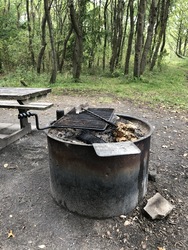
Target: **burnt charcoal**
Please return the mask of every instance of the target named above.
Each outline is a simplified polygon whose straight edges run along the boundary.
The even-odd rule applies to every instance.
[[[117,128],[112,127],[109,125],[107,125],[105,130],[86,129],[74,128],[67,128],[51,129],[49,133],[52,134],[60,139],[71,142],[81,142],[87,144],[100,143],[104,143],[117,142],[116,138],[114,135],[115,131],[116,133]],[[115,117],[117,121],[117,126],[119,121],[121,123],[123,123],[123,127],[127,128],[131,128],[131,131],[124,131],[130,133],[135,140],[138,140],[143,137],[148,133],[148,130],[146,126],[143,126],[142,122],[138,121],[135,121],[131,119],[130,120],[120,117]],[[128,140],[132,140],[128,138],[124,141]]]
[[[141,130],[137,128],[134,133],[135,133],[135,135],[139,138],[143,137],[144,135],[144,134]]]
[[[77,139],[87,144],[98,143],[105,143],[105,141],[91,133],[90,131],[84,130],[80,133],[80,134],[76,136]]]

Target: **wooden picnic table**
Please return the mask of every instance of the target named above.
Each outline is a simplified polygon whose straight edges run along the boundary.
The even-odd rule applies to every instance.
[[[0,99],[12,100],[23,101],[30,100],[37,97],[41,97],[45,96],[52,91],[51,90],[50,88],[24,88],[0,87]]]
[[[47,94],[51,92],[51,88],[27,88],[7,87],[0,87],[0,108],[13,109],[17,109],[18,113],[22,113],[26,112],[30,110],[44,110],[51,107],[54,104],[50,103],[44,103],[36,102],[39,98],[45,97]],[[1,123],[1,120],[0,123],[0,149],[6,146],[15,141],[24,135],[30,132],[31,132],[31,125],[28,121],[27,117],[26,117],[22,119],[21,118],[19,128],[15,124],[5,123]],[[36,101],[34,102],[30,102],[34,99]]]

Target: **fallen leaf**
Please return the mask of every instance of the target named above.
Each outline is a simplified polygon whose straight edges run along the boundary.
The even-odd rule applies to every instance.
[[[146,249],[147,248],[147,244],[145,242],[141,242],[142,249]]]
[[[4,166],[4,168],[7,168],[9,164],[7,163],[5,163]]]
[[[166,250],[166,248],[162,247],[158,247],[158,250]]]
[[[5,163],[4,166],[4,168],[11,169],[16,169],[18,167],[13,165],[14,166],[12,166],[7,163]]]
[[[41,249],[43,249],[47,247],[44,245],[41,245],[37,246]]]
[[[131,224],[132,223],[128,220],[127,219],[124,223],[124,226],[127,226]]]
[[[124,215],[120,215],[121,220],[122,219],[125,219],[127,217]]]
[[[107,235],[110,236],[111,235],[110,231],[107,231]]]
[[[8,238],[14,237],[13,238],[16,236],[14,235],[12,230],[9,230],[8,234]]]

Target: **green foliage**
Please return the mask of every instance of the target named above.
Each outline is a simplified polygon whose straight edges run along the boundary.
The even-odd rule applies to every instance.
[[[139,79],[134,79],[130,76],[123,76],[122,74],[118,77],[109,77],[98,75],[82,75],[81,82],[75,83],[71,76],[70,72],[65,73],[62,75],[58,75],[57,81],[54,85],[49,85],[48,80],[48,74],[38,75],[32,70],[26,72],[24,68],[20,68],[14,73],[0,78],[0,86],[22,86],[19,81],[22,80],[30,87],[50,87],[53,89],[53,93],[60,95],[64,94],[90,96],[103,97],[104,102],[110,101],[113,96],[113,98],[128,99],[148,106],[157,107],[168,107],[176,109],[188,110],[188,104],[187,100],[188,92],[188,61],[183,61],[180,60],[165,66],[162,71],[157,69],[152,72],[147,72],[144,76]]]
[[[185,56],[187,56],[187,42],[188,34],[187,36],[188,26],[188,2],[183,0],[174,1],[174,2],[172,6],[170,15],[168,28],[167,35],[170,41],[169,42],[174,51],[175,51]]]
[[[2,63],[1,67],[2,66],[9,68],[10,56],[10,55],[8,52],[11,45],[11,41],[15,39],[17,35],[17,25],[16,27],[17,22],[16,18],[14,14],[14,10],[11,10],[8,12],[3,11],[3,8],[0,8],[0,60]],[[1,70],[3,70],[2,68]]]
[[[34,62],[35,71],[38,57],[42,47],[41,43],[42,35],[41,25],[44,14],[44,1],[29,1],[30,27],[30,38],[29,35],[25,1],[12,1],[9,7],[9,1],[4,1],[0,0],[0,70],[2,64],[5,72],[12,71],[23,66],[29,70],[32,63],[31,54],[34,55]],[[114,29],[113,23],[115,19],[115,6],[119,1],[108,1],[106,15],[104,15],[105,5],[106,1],[91,1],[87,0],[81,1],[74,1],[76,11],[82,11],[81,16],[83,28],[83,59],[82,68],[88,70],[91,74],[95,74],[99,68],[109,68],[110,59],[112,56],[112,40]],[[58,64],[61,62],[64,50],[64,44],[70,29],[70,20],[68,4],[69,1],[53,1],[50,12],[52,19],[53,29],[53,33]],[[113,73],[112,77],[122,77],[121,69],[124,65],[127,48],[127,42],[129,34],[130,25],[129,20],[125,28],[127,13],[128,1],[125,1],[125,10],[123,13],[123,19],[122,32],[126,31],[125,37],[123,38],[124,42],[121,47],[120,51],[120,55],[117,66]],[[45,73],[51,71],[51,50],[49,32],[47,23],[46,22],[45,37],[44,38],[46,45],[42,63],[42,68]],[[73,49],[75,45],[74,30],[68,39],[62,72],[71,67],[72,68]],[[148,1],[145,22],[145,29],[148,25],[148,18],[150,1]],[[134,0],[134,18],[136,23],[137,17],[137,8],[138,2]],[[163,67],[164,55],[162,55],[158,61],[159,66]],[[181,17],[182,12],[174,10],[173,8],[172,12],[177,15],[177,19]],[[179,0],[182,6],[177,5],[178,8],[183,6],[183,0]],[[174,24],[172,31],[177,30],[177,26]],[[29,39],[33,41],[29,45]],[[136,41],[134,36],[133,43]],[[184,23],[187,23],[185,17]]]
[[[6,75],[2,75],[0,78],[0,86],[3,87],[24,87],[21,83],[22,80],[27,86],[28,87],[49,87],[49,75],[45,74],[38,75],[33,69],[27,70],[25,67],[21,66],[14,71]]]
[[[0,8],[0,39],[2,40],[6,40],[10,38],[8,37],[15,37],[17,33],[17,28],[16,23],[17,23],[15,15],[11,11],[6,13],[2,14],[2,10]]]

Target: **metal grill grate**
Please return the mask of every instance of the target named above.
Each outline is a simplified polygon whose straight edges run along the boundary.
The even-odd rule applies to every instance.
[[[80,129],[97,130],[101,131],[105,130],[108,124],[104,121],[101,120],[101,119],[94,116],[86,111],[81,112],[83,113],[76,114],[76,112],[75,108],[54,123],[53,125],[55,126],[59,126],[67,128],[76,128]],[[114,113],[114,109],[110,108],[91,108],[87,109],[98,115],[108,120],[108,121],[112,121],[112,120]]]

